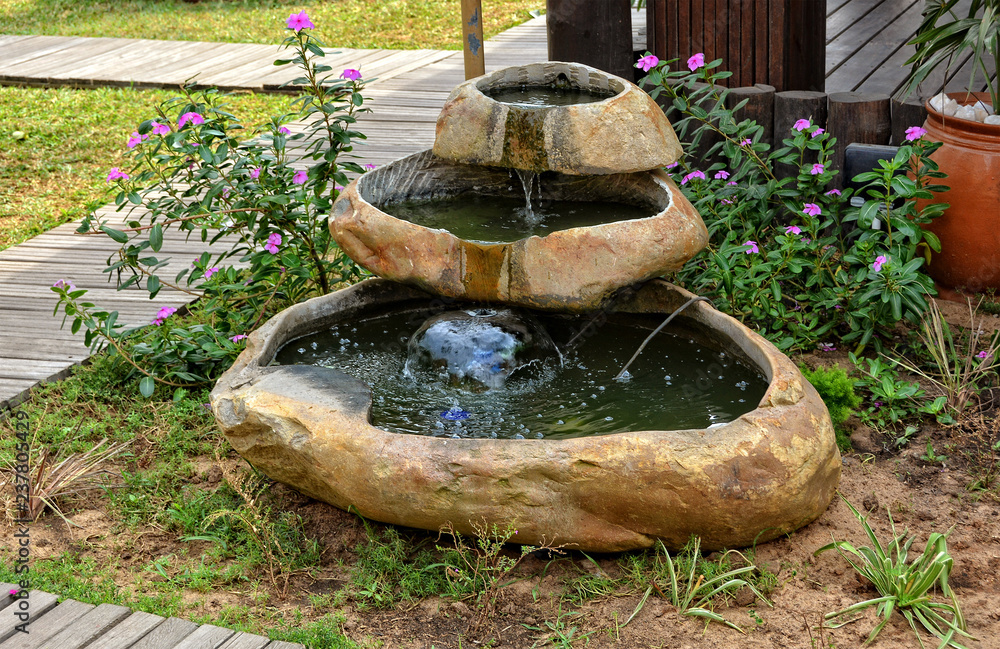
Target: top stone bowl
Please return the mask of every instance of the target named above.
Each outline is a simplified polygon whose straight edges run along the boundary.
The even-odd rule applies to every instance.
[[[637,172],[665,166],[677,160],[683,153],[672,127],[660,108],[649,95],[629,81],[582,64],[559,62],[541,62],[506,68],[466,82],[454,88],[438,119],[433,154],[455,162],[512,168],[535,172],[552,171],[576,175],[596,175]],[[606,95],[608,99],[587,103],[541,107],[525,107],[497,101],[489,95],[502,89],[543,87],[568,89]]]

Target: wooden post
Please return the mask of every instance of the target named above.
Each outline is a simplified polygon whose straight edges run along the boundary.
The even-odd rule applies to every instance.
[[[729,91],[726,97],[726,106],[730,109],[746,98],[747,104],[733,116],[737,123],[746,119],[754,120],[759,125],[763,127],[763,132],[760,140],[769,144],[773,144],[774,105],[775,87],[764,84],[757,84],[753,86],[734,88]]]
[[[855,142],[884,145],[889,143],[891,132],[891,120],[890,97],[882,94],[846,92],[828,95],[829,105],[828,130],[837,138],[832,165],[839,170],[844,170],[844,154],[847,144]],[[841,174],[835,177],[835,183],[842,188],[847,181]]]
[[[774,99],[774,145],[776,149],[783,146],[782,141],[793,136],[792,127],[798,119],[809,119],[813,125],[827,129],[828,100],[826,93],[814,91],[787,91],[776,93]],[[778,178],[797,176],[799,169],[793,165],[777,164],[775,170]],[[817,162],[816,152],[807,150],[803,163],[810,164]],[[835,134],[839,139],[839,134]]]
[[[927,111],[923,101],[917,97],[912,97],[902,102],[894,99],[891,106],[892,130],[891,144],[898,146],[905,144],[905,130],[913,126],[922,126],[927,116]]]
[[[635,71],[632,47],[631,8],[629,0],[547,0],[546,27],[549,60],[583,63],[617,76],[632,80]]]
[[[467,80],[485,74],[485,66],[481,0],[461,0],[463,44],[465,76]]]

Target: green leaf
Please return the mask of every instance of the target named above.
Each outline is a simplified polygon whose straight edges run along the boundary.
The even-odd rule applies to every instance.
[[[157,222],[150,231],[149,242],[153,251],[157,252],[162,248],[163,238],[162,225]]]
[[[127,243],[128,237],[126,233],[120,230],[114,229],[102,224],[101,230],[107,235],[115,241],[122,244]]]
[[[150,299],[152,299],[156,296],[159,291],[161,287],[159,279],[156,275],[151,275],[147,281],[147,290],[150,294]]]
[[[139,382],[139,389],[142,396],[148,398],[153,395],[155,388],[155,382],[151,376],[144,376]]]

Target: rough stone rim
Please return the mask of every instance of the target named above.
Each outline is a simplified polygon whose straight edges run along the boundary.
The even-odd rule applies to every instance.
[[[736,520],[716,521],[701,507],[687,514],[693,528],[678,525],[651,533],[610,527],[617,536],[594,543],[586,535],[589,523],[608,512],[584,512],[582,536],[574,537],[575,523],[558,540],[583,550],[612,551],[649,547],[659,537],[670,547],[681,547],[692,533],[700,534],[705,548],[735,547],[770,540],[811,522],[824,511],[833,497],[840,470],[840,460],[827,410],[815,390],[806,382],[792,362],[764,339],[708,305],[699,302],[690,307],[686,317],[713,328],[745,354],[768,377],[769,387],[756,409],[723,426],[699,432],[723,459],[739,459],[770,445],[769,436],[793,435],[797,443],[775,450],[790,480],[803,487],[789,493],[803,501],[788,505],[789,497],[740,491],[742,482],[720,486],[716,500],[734,508]],[[249,337],[247,347],[211,393],[212,408],[226,435],[241,454],[246,450],[232,432],[249,418],[246,397],[254,402],[253,383],[271,378],[283,382],[292,377],[294,366],[265,367],[284,343],[368,308],[372,296],[388,300],[436,299],[415,289],[375,278],[336,293],[295,305],[274,317]],[[479,461],[481,455],[515,456],[527,466],[542,460],[539,476],[558,473],[565,467],[551,466],[551,454],[537,457],[543,448],[571,457],[589,453],[603,459],[602,440],[613,440],[618,446],[639,448],[673,444],[681,455],[691,444],[690,431],[642,431],[563,440],[458,440],[389,433],[362,421],[348,432],[333,429],[326,434],[351,436],[349,442],[359,449],[379,449],[382,456],[453,458],[455,463]],[[446,522],[433,514],[409,510],[410,492],[398,494],[378,516],[352,503],[322,498],[343,509],[353,505],[362,514],[385,522],[435,530]],[[692,294],[656,279],[641,290],[669,297],[669,308]],[[533,544],[552,539],[530,521],[520,521],[518,542]],[[450,520],[461,533],[474,533],[473,521]],[[646,483],[658,474],[655,466],[641,474]],[[278,412],[258,414],[261,421],[273,421]],[[802,428],[804,423],[812,429],[789,434],[788,427]],[[325,422],[325,416],[311,411],[307,416]],[[742,529],[749,517],[752,534]],[[724,461],[712,470],[729,470]],[[503,512],[488,511],[489,515],[503,516]],[[315,498],[321,496],[298,487]]]

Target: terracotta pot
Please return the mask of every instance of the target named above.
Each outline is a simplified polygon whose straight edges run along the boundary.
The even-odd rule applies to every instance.
[[[933,256],[928,272],[939,285],[947,289],[960,289],[967,293],[1000,288],[1000,125],[989,125],[946,116],[928,106],[928,116],[924,126],[928,139],[944,143],[931,157],[949,177],[940,182],[952,189],[937,196],[935,202],[945,202],[951,205],[943,215],[926,227],[940,238],[942,250]],[[980,99],[989,104],[988,93],[962,93],[949,94],[960,103],[971,104]],[[947,297],[950,292],[945,290],[942,296]]]

